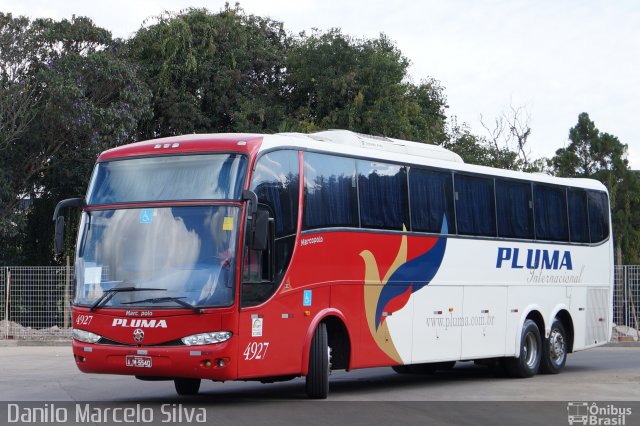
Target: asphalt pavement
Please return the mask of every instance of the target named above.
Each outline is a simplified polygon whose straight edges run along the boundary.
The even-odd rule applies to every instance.
[[[342,424],[346,425],[386,423],[397,424],[538,424],[543,425],[568,424],[568,414],[579,409],[578,402],[603,418],[628,409],[632,411],[615,423],[608,417],[598,424],[640,425],[640,347],[601,347],[570,355],[564,371],[558,375],[538,375],[529,379],[513,379],[505,377],[497,370],[467,362],[458,364],[452,370],[425,376],[399,375],[387,367],[332,373],[329,398],[323,402],[305,400],[304,379],[272,384],[262,384],[255,382],[203,382],[199,395],[192,397],[177,397],[172,382],[144,382],[128,376],[88,375],[77,371],[69,346],[50,347],[0,347],[0,400],[7,401],[0,408],[0,424],[9,403],[14,403],[13,407],[40,406],[79,407],[83,403],[124,406],[145,404],[157,411],[156,424],[166,424],[162,415],[180,415],[185,407],[194,407],[206,411],[208,424],[323,424]],[[192,418],[167,418],[172,423],[199,423]],[[112,424],[93,420],[92,424]]]

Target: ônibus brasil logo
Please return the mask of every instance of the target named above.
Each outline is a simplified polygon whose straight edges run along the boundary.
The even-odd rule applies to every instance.
[[[605,404],[601,402],[599,406],[596,402],[590,404],[587,402],[569,402],[567,405],[567,420],[570,425],[578,424],[588,426],[622,426],[626,425],[627,417],[631,415],[633,411],[628,407],[620,407],[613,404]]]

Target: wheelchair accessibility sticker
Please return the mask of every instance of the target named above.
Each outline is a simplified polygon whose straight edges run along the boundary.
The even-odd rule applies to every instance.
[[[312,290],[304,290],[303,295],[303,306],[311,306],[312,304]]]
[[[139,222],[142,224],[147,224],[152,223],[153,217],[153,209],[143,209],[141,210],[140,211],[139,218]]]

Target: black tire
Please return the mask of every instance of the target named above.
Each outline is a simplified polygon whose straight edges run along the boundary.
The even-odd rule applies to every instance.
[[[564,367],[567,359],[568,347],[567,335],[563,325],[559,320],[555,319],[552,324],[549,336],[549,338],[544,340],[543,345],[543,350],[540,368],[540,371],[545,374],[558,374]]]
[[[447,371],[453,369],[456,363],[456,361],[447,361],[445,362],[437,362],[435,366],[436,370],[443,371]]]
[[[329,358],[330,356],[326,326],[324,323],[320,323],[314,332],[311,344],[309,358],[309,366],[308,373],[306,377],[306,392],[309,398],[316,399],[323,399],[327,398],[329,387],[329,378],[330,362]]]
[[[413,364],[407,366],[411,374],[422,375],[427,375],[434,374],[436,370],[436,363],[422,363],[420,364]]]
[[[425,363],[418,364],[402,365],[392,366],[392,368],[396,373],[401,374],[410,374],[423,375],[434,374],[437,370],[444,371],[452,369],[455,365],[457,361],[446,361],[448,362]]]
[[[398,365],[396,366],[392,366],[393,371],[399,374],[411,374],[410,366],[408,365]]]
[[[176,391],[178,395],[196,395],[198,392],[200,387],[201,381],[200,379],[186,379],[182,378],[180,379],[174,379],[174,383]]]
[[[526,378],[534,376],[539,370],[543,348],[539,329],[534,321],[527,319],[523,326],[520,345],[520,353],[518,358],[509,358],[505,359],[505,365],[508,375],[515,378]]]

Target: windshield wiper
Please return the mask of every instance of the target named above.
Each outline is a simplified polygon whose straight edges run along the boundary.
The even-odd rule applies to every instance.
[[[203,312],[201,309],[187,302],[182,300],[185,297],[162,297],[158,298],[153,298],[121,303],[124,305],[128,305],[140,303],[153,303],[174,302],[186,308],[190,309],[199,314]]]
[[[159,288],[148,288],[126,287],[117,287],[106,290],[98,300],[94,303],[90,309],[92,312],[99,308],[103,306],[117,293],[121,292],[142,291],[164,291],[167,289]]]

